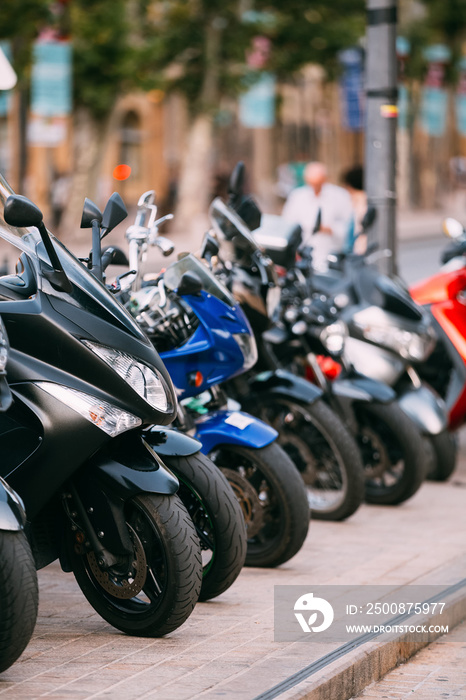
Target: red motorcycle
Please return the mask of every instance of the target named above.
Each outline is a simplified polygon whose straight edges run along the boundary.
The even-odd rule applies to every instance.
[[[421,378],[430,384],[442,397],[447,405],[450,430],[454,430],[466,422],[466,232],[461,224],[453,219],[445,219],[444,230],[453,240],[441,255],[444,265],[437,274],[411,287],[410,292],[414,300],[422,306],[429,307],[437,330],[439,339],[433,352],[425,362],[416,368]]]

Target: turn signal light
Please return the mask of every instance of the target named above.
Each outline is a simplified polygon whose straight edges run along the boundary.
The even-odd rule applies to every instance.
[[[189,385],[198,388],[201,386],[204,380],[202,373],[199,371],[195,371],[197,372],[191,372],[188,376],[188,381]]]

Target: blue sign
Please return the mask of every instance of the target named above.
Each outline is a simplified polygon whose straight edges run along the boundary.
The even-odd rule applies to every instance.
[[[343,124],[346,129],[350,131],[362,131],[364,127],[364,94],[363,71],[363,56],[361,50],[357,48],[351,48],[340,52],[338,57],[344,69],[340,82],[343,106]]]
[[[5,116],[8,114],[10,107],[11,90],[0,90],[0,116]],[[0,47],[5,55],[10,62],[11,60],[11,47],[9,41],[2,40],[0,43]]]
[[[35,115],[45,117],[64,116],[70,113],[72,108],[72,88],[71,75],[72,67],[71,63],[72,57],[71,45],[65,42],[53,41],[37,42],[34,48],[34,59],[31,82],[31,110]]]
[[[456,97],[456,101],[455,105],[456,109],[456,119],[458,132],[462,137],[466,136],[466,94],[458,94]]]
[[[446,127],[448,100],[447,92],[442,89],[431,87],[423,87],[422,92],[420,111],[421,124],[422,128],[428,135],[439,137],[444,135]]]
[[[275,76],[270,73],[264,72],[256,83],[255,82],[250,89],[239,97],[239,118],[242,125],[248,128],[270,128],[274,126],[275,122],[275,102],[276,80]]]

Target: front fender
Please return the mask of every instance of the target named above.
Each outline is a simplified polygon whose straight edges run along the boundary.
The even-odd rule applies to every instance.
[[[26,517],[23,505],[21,500],[18,496],[0,476],[0,531],[18,531],[23,529],[26,521]]]
[[[260,449],[272,443],[278,435],[277,431],[262,421],[246,413],[238,411],[218,411],[199,419],[196,423],[196,438],[202,442],[202,453],[207,454],[220,444],[234,444],[255,449]]]
[[[178,486],[178,481],[172,473],[163,463],[149,443],[140,432],[131,431],[122,435],[120,439],[111,441],[90,460],[86,466],[86,470],[90,470],[92,474],[103,486],[108,488],[113,494],[125,500],[140,493],[148,493],[168,495],[176,493]]]
[[[144,440],[154,451],[158,456],[189,456],[194,454],[201,449],[201,443],[197,440],[182,433],[176,430],[156,426],[144,433]]]
[[[280,370],[266,371],[261,373],[249,380],[249,386],[252,393],[274,395],[290,399],[309,404],[316,402],[322,395],[321,389],[301,377],[296,376],[290,372],[279,369]]]
[[[392,388],[379,381],[363,376],[358,375],[349,377],[336,379],[331,383],[332,392],[335,396],[356,402],[374,402],[386,404],[390,403],[396,399],[396,393]]]
[[[403,412],[415,423],[424,435],[437,435],[447,429],[448,421],[446,405],[442,399],[434,394],[430,388],[425,385],[415,388],[411,388],[398,398],[398,403]]]
[[[139,494],[153,494],[172,495],[176,493],[179,483],[176,477],[163,463],[139,431],[132,431],[114,439],[98,452],[73,476],[72,483],[90,526],[99,537],[102,546],[114,554],[125,555],[133,549],[126,521],[125,506],[128,500]],[[67,572],[70,565],[64,549],[60,556],[62,567]],[[68,497],[73,498],[73,492]]]

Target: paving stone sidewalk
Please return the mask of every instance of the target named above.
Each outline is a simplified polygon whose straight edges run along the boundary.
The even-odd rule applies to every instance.
[[[390,672],[383,680],[370,685],[356,698],[363,700],[439,700],[450,698],[466,700],[466,621],[447,635],[442,636],[438,640],[422,650],[409,661]]]
[[[245,569],[234,586],[216,600],[198,605],[185,625],[164,639],[144,639],[125,636],[104,622],[87,603],[70,574],[64,574],[55,563],[40,572],[40,607],[38,624],[32,641],[20,661],[0,676],[0,697],[32,700],[41,697],[83,700],[92,698],[181,700],[199,698],[253,699],[332,650],[328,644],[277,643],[273,642],[273,603],[274,585],[427,583],[449,585],[466,577],[465,497],[466,493],[466,452],[464,448],[460,468],[448,484],[427,482],[411,500],[399,507],[364,506],[348,521],[341,523],[313,522],[305,545],[296,557],[278,569]]]

